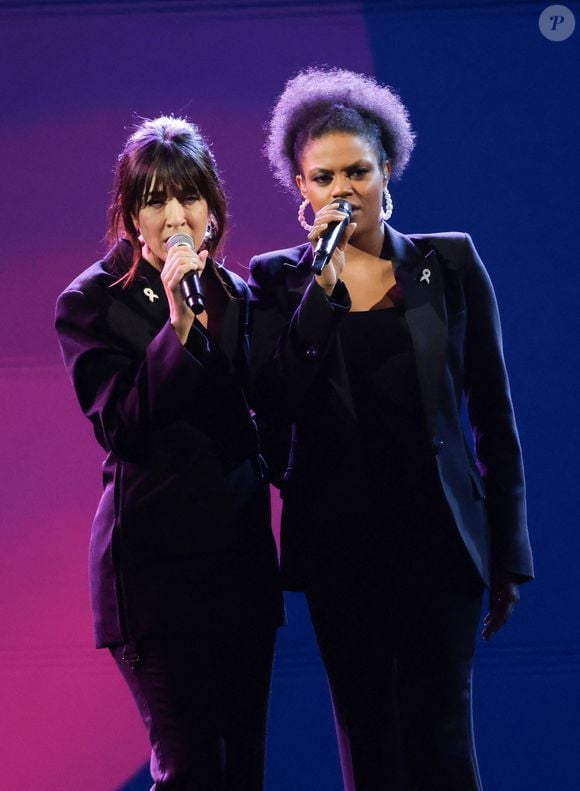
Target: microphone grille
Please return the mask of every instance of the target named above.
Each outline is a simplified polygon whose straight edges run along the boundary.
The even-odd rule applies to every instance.
[[[188,246],[195,251],[195,248],[193,240],[191,236],[187,234],[183,233],[178,233],[171,236],[167,241],[165,246],[168,252],[172,247],[179,245],[184,245]]]

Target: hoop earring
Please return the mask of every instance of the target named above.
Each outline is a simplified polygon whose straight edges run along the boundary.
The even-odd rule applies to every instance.
[[[308,198],[305,198],[301,203],[298,210],[298,221],[301,226],[308,232],[312,231],[314,226],[308,224],[305,218],[305,210],[310,202]]]
[[[393,201],[390,193],[387,184],[386,184],[383,191],[383,206],[381,216],[382,220],[388,221],[391,217],[393,213]]]

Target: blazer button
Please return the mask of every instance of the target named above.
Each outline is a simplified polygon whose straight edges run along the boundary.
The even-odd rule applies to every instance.
[[[306,348],[306,352],[305,353],[307,358],[312,359],[314,359],[318,357],[319,353],[319,349],[315,346],[310,346]]]
[[[441,450],[444,446],[445,445],[444,441],[436,438],[432,440],[432,446],[434,454],[438,455]]]

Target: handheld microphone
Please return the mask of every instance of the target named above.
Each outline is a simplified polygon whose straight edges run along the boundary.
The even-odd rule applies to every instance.
[[[320,275],[324,268],[330,260],[335,249],[351,219],[352,213],[352,207],[350,203],[343,199],[335,201],[339,210],[346,212],[347,216],[339,221],[331,222],[318,239],[314,252],[314,258],[311,269],[316,275]]]
[[[198,272],[188,272],[183,278],[180,283],[181,292],[185,302],[196,316],[205,310],[203,290]],[[196,253],[194,242],[190,235],[183,233],[178,233],[171,236],[166,243],[166,250],[168,251],[175,246],[185,246],[190,247]]]

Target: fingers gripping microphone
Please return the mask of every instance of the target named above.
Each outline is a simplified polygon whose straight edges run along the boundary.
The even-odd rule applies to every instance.
[[[202,313],[205,309],[204,300],[204,296],[200,278],[197,272],[188,272],[183,278],[180,283],[181,292],[185,302],[195,315]],[[190,247],[196,253],[194,242],[190,235],[183,233],[179,233],[171,236],[166,243],[166,250],[168,251],[175,246],[185,246]]]
[[[312,271],[319,276],[324,268],[330,260],[335,249],[351,219],[352,213],[352,206],[348,201],[341,199],[335,202],[339,210],[348,214],[342,220],[329,223],[328,226],[320,236],[314,251],[314,258],[312,266]]]

